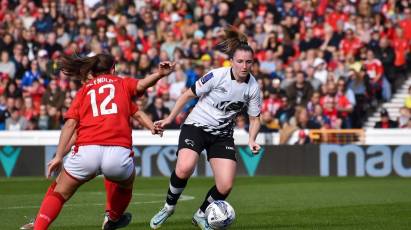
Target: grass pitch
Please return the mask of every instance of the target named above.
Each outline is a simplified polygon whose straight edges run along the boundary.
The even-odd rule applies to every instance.
[[[228,200],[233,206],[237,215],[236,220],[231,229],[256,230],[275,229],[377,229],[411,229],[411,181],[407,179],[394,177],[382,178],[350,178],[290,177],[238,177],[233,191]],[[27,221],[26,217],[34,217],[50,181],[40,178],[16,178],[6,179],[2,178],[0,182],[0,230],[17,229]],[[97,178],[92,181],[83,185],[66,205],[58,218],[52,225],[51,229],[74,229],[78,230],[101,229],[105,198],[103,182],[101,178]],[[138,177],[135,184],[133,200],[128,209],[133,215],[132,223],[126,229],[149,229],[149,222],[152,216],[162,207],[166,191],[168,187],[168,178],[142,178]],[[161,229],[168,230],[191,230],[195,229],[191,224],[191,217],[202,201],[206,193],[213,183],[212,178],[192,178],[189,182],[184,194],[183,200],[179,201],[176,212]]]

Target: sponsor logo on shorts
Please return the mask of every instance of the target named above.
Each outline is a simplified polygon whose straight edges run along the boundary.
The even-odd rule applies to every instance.
[[[225,146],[226,149],[229,150],[235,151],[234,147],[232,146]]]
[[[194,147],[195,144],[193,140],[189,139],[185,139],[185,141],[186,145],[190,145],[190,146]]]

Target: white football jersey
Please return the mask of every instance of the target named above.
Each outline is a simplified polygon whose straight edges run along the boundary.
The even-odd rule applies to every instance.
[[[260,89],[256,79],[250,74],[246,81],[241,83],[237,82],[233,75],[231,67],[224,67],[212,70],[198,80],[190,89],[200,98],[198,102],[185,121],[185,124],[193,125],[201,128],[205,131],[214,135],[225,136],[232,136],[235,123],[235,117],[246,106],[248,114],[255,117],[260,115],[261,107]]]

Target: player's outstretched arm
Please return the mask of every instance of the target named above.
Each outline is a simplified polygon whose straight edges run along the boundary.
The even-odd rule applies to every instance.
[[[155,135],[157,134],[160,136],[164,135],[163,134],[164,129],[160,127],[155,126],[153,122],[145,112],[141,111],[137,111],[137,112],[133,114],[133,118],[137,120],[142,126],[150,130],[154,136]]]
[[[187,102],[192,99],[196,97],[197,97],[191,89],[187,90],[186,90],[183,95],[180,96],[176,102],[176,103],[169,116],[163,120],[157,121],[154,123],[156,127],[159,126],[157,127],[163,128],[169,124],[172,123],[175,118],[181,111]]]
[[[172,63],[167,61],[165,62],[160,62],[158,67],[158,71],[152,74],[147,76],[143,79],[138,82],[137,87],[137,94],[143,94],[146,90],[148,88],[152,86],[160,79],[168,75],[173,71],[175,67],[175,63]]]
[[[249,130],[249,146],[251,150],[254,154],[258,154],[261,147],[255,141],[260,128],[260,117],[257,117],[249,116],[250,125]]]

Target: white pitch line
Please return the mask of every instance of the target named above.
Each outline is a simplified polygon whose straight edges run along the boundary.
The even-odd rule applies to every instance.
[[[4,207],[0,207],[0,210],[5,210],[24,209],[39,208],[39,206],[37,205],[33,205],[29,206],[20,206]],[[67,204],[63,206],[66,207],[75,207],[94,206],[103,206],[106,204],[98,203],[91,203],[83,204],[85,203],[82,203],[78,204]],[[132,202],[129,204],[147,204],[160,203],[164,202],[164,199],[160,200],[150,201]],[[181,195],[179,201],[187,201],[195,199],[195,196]],[[143,194],[139,193],[141,194],[133,194],[133,196],[147,196],[164,197],[164,194]],[[91,192],[89,193],[98,194],[105,194],[102,192]]]

